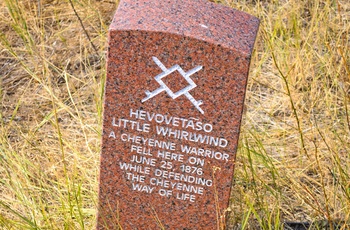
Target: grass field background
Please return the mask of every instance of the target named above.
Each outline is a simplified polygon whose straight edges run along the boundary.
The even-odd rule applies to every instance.
[[[350,11],[350,2],[346,0],[229,0],[217,2],[249,13],[261,19],[261,25],[252,60],[230,207],[227,211],[229,228],[246,229],[282,229],[285,221],[313,222],[312,229],[350,229]],[[96,219],[103,90],[106,72],[105,68],[107,41],[107,31],[118,2],[109,0],[0,0],[0,201],[0,229],[94,229]]]

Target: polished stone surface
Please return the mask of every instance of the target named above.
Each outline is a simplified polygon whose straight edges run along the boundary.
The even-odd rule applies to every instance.
[[[98,229],[116,229],[120,226],[124,229],[219,229],[224,227],[226,210],[228,207],[245,93],[251,55],[259,25],[259,20],[248,14],[203,0],[142,1],[134,0],[122,0],[110,27],[107,70],[104,105],[104,119],[101,157]]]

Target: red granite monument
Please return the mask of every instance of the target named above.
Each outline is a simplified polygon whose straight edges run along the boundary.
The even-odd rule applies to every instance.
[[[100,175],[99,207],[97,229],[224,229],[226,212],[228,207],[244,100],[251,56],[260,20],[248,14],[204,0],[146,0],[121,0],[109,30],[109,40],[106,84],[105,88],[104,113]]]

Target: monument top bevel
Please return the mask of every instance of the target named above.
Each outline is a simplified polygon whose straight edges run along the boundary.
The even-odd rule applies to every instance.
[[[244,55],[250,57],[255,41],[257,31],[251,28],[258,28],[259,24],[259,19],[246,13],[224,6],[219,5],[205,0],[180,0],[176,1],[164,0],[121,0],[116,14],[109,29],[111,33],[113,30],[136,31],[134,30],[167,33],[190,37],[225,47],[231,49]]]

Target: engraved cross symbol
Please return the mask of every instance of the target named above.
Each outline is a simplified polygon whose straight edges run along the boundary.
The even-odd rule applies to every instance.
[[[147,90],[145,93],[146,93],[146,98],[142,99],[142,103],[146,101],[164,91],[166,91],[169,96],[173,99],[175,99],[181,95],[185,95],[198,110],[204,115],[204,111],[199,107],[204,103],[200,100],[195,100],[191,94],[188,92],[198,86],[194,83],[194,81],[189,77],[203,68],[202,66],[198,66],[186,72],[178,65],[175,65],[170,68],[169,69],[164,66],[158,58],[154,57],[152,57],[153,61],[161,68],[163,72],[159,74],[155,77],[155,80],[160,84],[159,88],[151,92]],[[189,85],[175,93],[162,81],[163,78],[169,75],[177,70],[181,75],[189,84]]]

